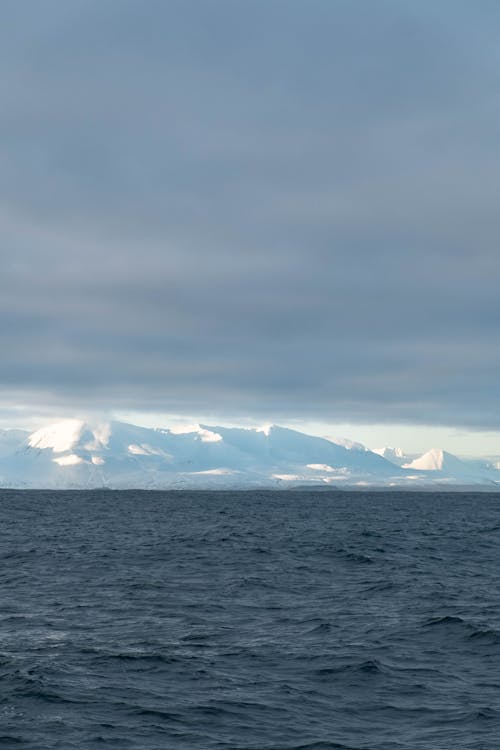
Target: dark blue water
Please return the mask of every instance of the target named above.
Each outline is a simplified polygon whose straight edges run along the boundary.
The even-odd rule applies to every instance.
[[[0,492],[0,747],[5,748],[62,749],[113,748],[141,750],[164,749],[297,750],[355,749],[495,750],[500,747],[500,494],[279,493]]]

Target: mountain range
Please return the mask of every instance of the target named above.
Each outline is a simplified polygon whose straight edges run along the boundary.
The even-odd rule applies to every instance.
[[[21,430],[0,430],[0,487],[9,488],[85,489],[96,488],[127,489],[228,489],[316,487],[337,488],[385,487],[414,489],[451,488],[476,486],[485,489],[500,487],[500,464],[484,460],[463,460],[442,450],[434,449],[420,456],[405,456],[401,449],[385,448],[370,450],[361,444],[346,440],[333,441],[278,426],[256,429],[197,425],[190,428],[152,429],[116,421],[92,423],[77,419],[69,419],[46,426],[32,433]]]

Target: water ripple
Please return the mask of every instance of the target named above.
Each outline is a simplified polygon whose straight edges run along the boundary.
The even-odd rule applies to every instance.
[[[0,492],[2,543],[0,557],[0,747],[33,750],[89,750],[106,746],[123,750],[444,750],[496,750],[500,733],[500,601],[500,545],[496,544],[500,523],[500,496],[484,494],[344,493],[276,493]]]

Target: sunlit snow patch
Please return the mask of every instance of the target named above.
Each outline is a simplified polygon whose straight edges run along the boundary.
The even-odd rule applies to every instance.
[[[185,434],[196,434],[200,437],[202,442],[218,442],[222,440],[222,436],[219,434],[201,427],[201,426],[197,424],[195,425],[183,425],[175,426],[170,429],[171,433],[176,435]]]
[[[130,444],[127,451],[133,455],[143,455],[141,456],[151,455],[160,456],[168,459],[172,459],[171,454],[154,447],[146,443],[141,444]]]
[[[266,437],[270,437],[269,436],[273,427],[273,425],[272,424],[268,424],[256,429],[255,431],[259,433],[263,433]]]
[[[79,439],[84,423],[83,421],[76,419],[69,419],[38,430],[32,434],[29,438],[28,444],[34,448],[44,449],[51,448],[54,453],[61,453],[71,449],[75,446]]]
[[[111,436],[111,425],[108,423],[102,423],[96,427],[92,428],[91,432],[94,439],[87,443],[83,446],[88,450],[99,450],[100,448],[107,447]]]
[[[67,466],[76,465],[82,463],[83,459],[75,454],[71,454],[69,455],[51,459],[60,466]]]
[[[240,472],[232,470],[223,468],[217,468],[213,469],[194,472],[190,472],[190,474],[195,475],[211,475],[222,476],[238,474]]]
[[[326,464],[307,464],[307,468],[318,471],[331,472],[337,471],[331,466]]]
[[[439,471],[443,469],[446,455],[446,452],[440,449],[431,449],[431,450],[410,462],[403,465],[403,468],[407,468],[430,471]]]
[[[308,464],[307,468],[320,472],[324,472],[332,476],[326,477],[322,477],[322,481],[329,482],[340,480],[345,480],[351,477],[351,474],[347,468],[343,467],[336,468],[326,464]]]
[[[202,442],[219,442],[222,440],[222,436],[219,434],[203,428],[200,428],[198,432],[201,438]]]

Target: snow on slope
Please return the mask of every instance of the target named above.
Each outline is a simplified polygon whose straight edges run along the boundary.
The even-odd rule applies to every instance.
[[[173,488],[230,488],[312,486],[425,486],[435,483],[484,483],[500,481],[500,471],[464,462],[444,452],[434,451],[401,467],[358,444],[334,442],[273,425],[261,430],[200,425],[182,429],[150,429],[119,422],[90,423],[73,419],[47,426],[29,435],[21,431],[0,432],[0,487],[91,488],[95,487],[164,489]]]

